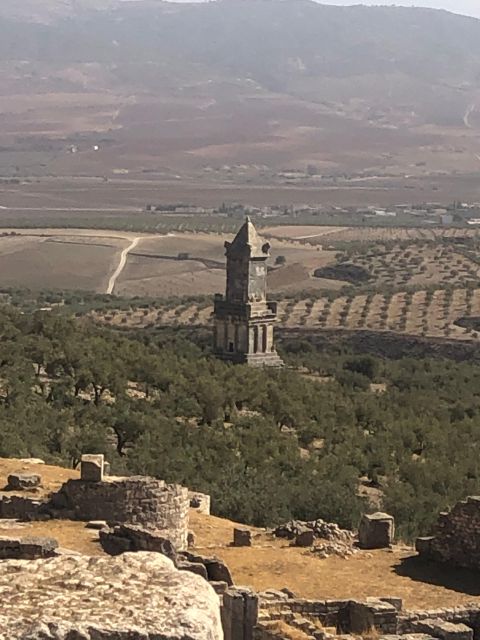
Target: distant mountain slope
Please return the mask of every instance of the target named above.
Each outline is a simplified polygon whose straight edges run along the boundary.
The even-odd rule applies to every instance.
[[[456,127],[464,130],[472,142],[480,108],[480,21],[444,11],[396,7],[328,6],[308,0],[223,0],[201,3],[170,3],[157,0],[28,0],[0,3],[0,93],[54,93],[58,91],[104,91],[129,98],[127,111],[121,99],[114,127],[130,127],[133,135],[140,109],[131,103],[157,100],[175,102],[174,113],[154,112],[165,120],[177,117],[178,101],[193,111],[183,117],[186,124],[180,138],[168,131],[168,149],[205,149],[220,161],[253,161],[268,165],[272,159],[259,153],[259,143],[279,152],[284,144],[283,165],[332,160],[318,155],[319,146],[346,154],[376,145],[375,136],[381,134],[382,142],[371,165],[379,167],[379,158],[397,149],[397,144],[427,147],[437,154],[439,139],[418,139],[419,127]],[[421,130],[422,135],[438,135],[438,129]],[[310,138],[309,150],[298,137]],[[459,136],[448,145],[455,151]],[[333,139],[320,132],[338,132]],[[411,163],[411,158],[401,157],[399,163]],[[341,167],[346,158],[334,161]]]
[[[338,95],[366,91],[365,82],[351,85],[351,79],[375,76],[385,82],[394,100],[397,92],[409,100],[408,91],[418,83],[440,86],[448,92],[461,94],[478,88],[480,76],[480,21],[442,11],[393,7],[342,7],[322,5],[308,0],[230,0],[193,4],[176,4],[152,0],[123,1],[107,0],[94,3],[90,0],[48,0],[43,10],[33,0],[22,0],[0,8],[0,60],[28,58],[47,61],[82,62],[153,64],[161,65],[165,58],[187,66],[200,63],[214,72],[251,78],[271,90],[291,92],[321,98],[336,97],[332,82],[348,83],[347,87],[338,87]],[[136,80],[142,82],[141,72]]]

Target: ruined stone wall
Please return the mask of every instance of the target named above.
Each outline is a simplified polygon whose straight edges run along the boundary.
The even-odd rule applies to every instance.
[[[0,497],[0,519],[7,519],[30,520],[37,518],[45,503],[40,500],[33,498],[14,495],[10,495],[3,493]]]
[[[154,478],[137,476],[139,477],[113,478],[99,482],[92,482],[80,480],[70,480],[65,483],[57,494],[53,496],[51,503],[57,517],[88,521],[93,520],[104,520],[110,523],[129,523],[160,531],[173,542],[177,550],[184,550],[187,546],[189,502],[188,490],[178,485],[170,485]]]
[[[331,600],[317,601],[294,598],[290,598],[281,592],[267,592],[260,595],[258,619],[254,629],[253,640],[285,640],[294,629],[300,631],[311,640],[335,640],[339,634],[347,634],[360,635],[373,630],[381,636],[388,636],[392,639],[402,640],[402,636],[410,638],[437,638],[441,640],[474,640],[480,638],[480,605],[469,605],[431,610],[403,611],[401,598],[368,598],[364,601],[346,600]]]
[[[210,515],[211,511],[211,496],[207,494],[202,493],[195,491],[189,491],[190,507],[205,515]]]
[[[280,593],[278,598],[266,599],[261,597],[258,621],[255,631],[254,640],[267,640],[281,636],[282,624],[301,631],[313,640],[327,640],[335,637],[338,633],[349,634],[361,634],[374,629],[382,634],[397,634],[398,618],[401,601],[387,598],[383,599],[369,598],[365,601],[343,600],[324,600],[318,601],[286,597]]]
[[[480,632],[480,605],[473,605],[460,606],[449,608],[444,608],[433,610],[410,611],[402,612],[398,620],[398,629],[400,634],[409,634],[418,632],[421,621],[432,620],[439,620],[454,624],[465,625],[473,630],[475,637],[478,637]]]
[[[418,539],[416,544],[417,550],[424,559],[447,563],[456,566],[480,570],[480,497],[469,497],[465,500],[458,502],[451,511],[441,513],[438,520],[432,537]]]

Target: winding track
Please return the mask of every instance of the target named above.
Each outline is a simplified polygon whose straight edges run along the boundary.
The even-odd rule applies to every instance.
[[[108,294],[112,294],[114,290],[115,285],[118,278],[121,274],[126,264],[129,253],[137,246],[142,237],[137,237],[133,239],[133,240],[128,247],[127,247],[122,251],[119,263],[115,271],[112,275],[109,280],[108,285],[106,292]]]

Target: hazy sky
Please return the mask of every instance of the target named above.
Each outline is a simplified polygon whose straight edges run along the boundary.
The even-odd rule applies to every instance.
[[[347,5],[359,4],[378,5],[393,5],[416,6],[427,6],[432,8],[443,9],[480,18],[480,0],[394,0],[318,0],[324,4]]]
[[[445,9],[453,12],[480,18],[480,0],[316,0],[322,4],[340,5],[345,6],[362,4],[369,5],[383,5],[420,6],[438,9]],[[190,2],[194,1],[201,2],[207,0],[171,0],[178,2]]]

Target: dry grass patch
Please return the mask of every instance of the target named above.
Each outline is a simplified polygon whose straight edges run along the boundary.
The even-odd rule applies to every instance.
[[[314,599],[334,599],[394,596],[403,598],[405,606],[412,609],[445,607],[458,605],[473,601],[480,602],[480,597],[468,594],[471,584],[467,584],[464,592],[443,586],[448,580],[450,570],[439,567],[436,574],[437,584],[415,580],[398,570],[414,556],[413,549],[398,546],[394,550],[360,551],[346,560],[336,557],[320,559],[307,550],[291,547],[287,541],[273,538],[261,530],[251,527],[255,535],[253,548],[236,548],[230,546],[236,524],[231,521],[192,512],[190,526],[197,538],[196,549],[199,553],[216,554],[225,561],[232,571],[235,582],[261,591],[270,588],[290,588],[297,596]]]

